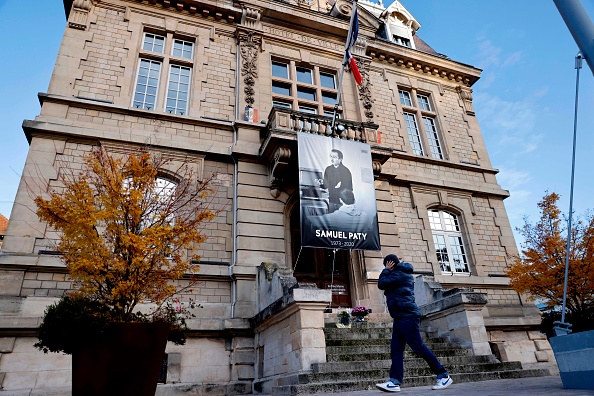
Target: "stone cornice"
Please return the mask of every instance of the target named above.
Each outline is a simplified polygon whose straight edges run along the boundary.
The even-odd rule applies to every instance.
[[[470,87],[480,78],[480,74],[482,70],[450,59],[426,53],[418,50],[412,49],[381,40],[375,39],[368,40],[366,54],[372,58],[374,62],[383,63],[392,65],[410,70],[422,75],[428,74],[433,76],[442,78],[450,83],[461,84]]]

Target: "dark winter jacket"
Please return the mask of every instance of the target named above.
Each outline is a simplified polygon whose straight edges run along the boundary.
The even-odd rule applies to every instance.
[[[401,262],[396,265],[392,271],[385,268],[380,275],[378,282],[378,288],[384,291],[386,297],[388,309],[391,317],[396,318],[411,317],[416,318],[420,318],[420,312],[415,302],[414,291],[414,279],[412,275],[414,268],[410,263],[405,262]]]

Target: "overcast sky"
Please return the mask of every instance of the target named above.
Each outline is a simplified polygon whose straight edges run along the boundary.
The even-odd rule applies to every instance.
[[[505,202],[512,227],[520,227],[526,214],[534,222],[538,217],[536,204],[548,190],[561,194],[560,209],[568,212],[576,71],[574,65],[578,49],[551,0],[402,0],[403,4],[422,25],[417,34],[437,51],[457,61],[483,69],[482,78],[473,86],[474,108],[494,167],[500,170],[497,178],[500,185],[512,194]],[[9,217],[29,146],[20,125],[24,119],[33,119],[39,112],[38,92],[46,92],[65,25],[63,3],[59,0],[36,0],[33,6],[26,6],[20,1],[0,0],[0,35],[3,39],[4,58],[0,65],[0,213]],[[594,156],[594,78],[585,61],[580,76],[580,88],[574,208],[577,214],[594,207],[590,159]],[[594,1],[582,0],[590,17],[594,17]]]

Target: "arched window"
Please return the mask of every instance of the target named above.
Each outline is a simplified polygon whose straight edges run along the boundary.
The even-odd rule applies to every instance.
[[[440,210],[432,209],[428,211],[428,215],[438,262],[442,273],[470,274],[468,262],[468,258],[458,217],[452,213]]]

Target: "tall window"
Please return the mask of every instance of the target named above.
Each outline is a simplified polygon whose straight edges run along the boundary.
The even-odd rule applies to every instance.
[[[337,99],[337,80],[335,72],[318,67],[293,61],[279,60],[273,60],[271,69],[272,73],[272,92],[273,106],[278,107],[289,108],[313,114],[332,115],[334,106]]]
[[[428,215],[438,262],[442,273],[464,274],[469,275],[470,273],[467,254],[465,248],[461,229],[458,218],[455,214],[446,211],[436,210],[433,209],[428,211]]]
[[[403,108],[406,127],[409,140],[413,154],[423,156],[427,155],[433,158],[440,159],[444,159],[444,154],[436,120],[436,114],[432,107],[430,97],[410,91],[400,89],[399,94],[400,102]]]
[[[187,115],[189,107],[189,99],[191,84],[191,75],[194,50],[194,42],[174,37],[171,33],[164,35],[146,32],[143,36],[135,87],[132,103],[132,107],[150,110],[157,110],[161,108],[167,113],[183,115]],[[161,89],[162,71],[167,70],[165,89]]]

